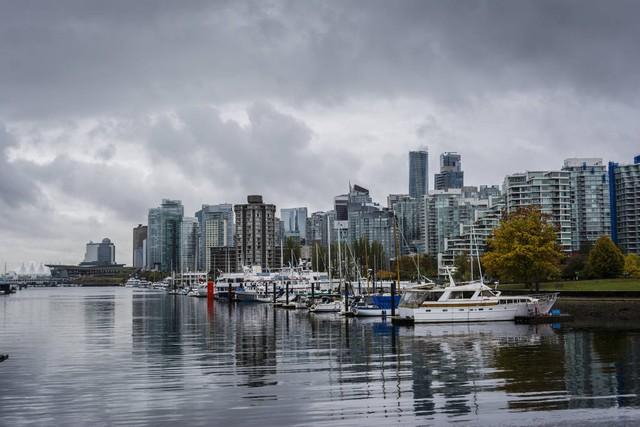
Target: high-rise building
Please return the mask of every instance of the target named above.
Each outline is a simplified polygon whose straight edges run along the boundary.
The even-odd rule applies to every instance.
[[[464,185],[464,174],[461,168],[461,158],[460,154],[452,152],[446,152],[440,155],[440,173],[435,175],[435,190],[461,189]]]
[[[115,264],[115,246],[109,238],[104,238],[101,242],[95,243],[91,241],[86,244],[86,250],[84,260],[80,265],[107,266]]]
[[[634,164],[622,165],[610,161],[609,166],[610,206],[611,218],[611,235],[613,239],[625,253],[633,253],[640,254],[640,154],[634,158]]]
[[[422,222],[424,245],[426,253],[434,256],[446,250],[446,241],[462,234],[463,227],[471,224],[478,218],[479,212],[487,209],[488,201],[475,198],[465,198],[461,189],[451,189],[449,190],[435,190],[428,195],[422,205],[423,212]]]
[[[415,199],[419,199],[426,195],[429,189],[428,174],[428,152],[425,148],[424,150],[412,151],[409,152],[409,196]]]
[[[313,212],[309,218],[307,224],[307,244],[309,245],[318,244],[326,247],[328,244],[328,236],[327,223],[329,220],[329,215],[325,212]]]
[[[181,201],[175,200],[163,199],[160,207],[149,209],[148,220],[147,251],[147,268],[168,272],[180,270],[180,227],[184,213],[184,209]]]
[[[411,253],[422,252],[424,248],[422,236],[422,229],[421,225],[422,215],[422,206],[426,195],[419,199],[409,198],[397,201],[392,205],[392,209],[396,216],[398,223],[399,243],[402,255]]]
[[[481,199],[488,200],[492,198],[497,199],[501,197],[501,193],[499,185],[479,185],[478,196]]]
[[[202,205],[201,209],[194,214],[198,221],[199,236],[198,243],[198,270],[209,272],[212,271],[211,259],[211,252],[214,248],[234,246],[233,227],[233,206],[230,204],[220,204],[216,205]]]
[[[145,251],[147,236],[147,226],[140,224],[137,227],[133,228],[133,267],[140,269],[145,267]]]
[[[264,269],[270,269],[276,267],[276,244],[275,240],[276,234],[276,205],[263,203],[262,195],[248,195],[247,204],[238,204],[234,206],[235,216],[235,239],[238,270],[243,266],[259,265]]]
[[[291,237],[300,241],[306,240],[307,211],[307,207],[300,207],[296,208],[281,208],[281,215],[280,219],[283,225],[283,235],[284,239]]]
[[[389,194],[387,197],[387,208],[392,210],[394,206],[397,202],[404,201],[415,200],[407,194]],[[422,198],[421,196],[420,199]]]
[[[197,270],[198,246],[199,228],[199,224],[197,219],[193,217],[183,217],[180,226],[180,234],[179,238],[180,244],[180,258],[179,269],[183,272],[192,272]]]
[[[573,158],[565,160],[562,170],[570,172],[570,181],[572,246],[574,251],[579,250],[587,242],[595,242],[601,235],[609,235],[611,222],[609,200],[609,189],[607,169],[601,158]]]
[[[547,214],[550,222],[557,228],[558,243],[565,252],[573,251],[572,243],[571,220],[571,189],[570,182],[572,174],[568,171],[532,171],[528,172],[512,174],[505,177],[503,188],[505,200],[505,211],[510,214],[520,207],[531,206],[538,206],[543,214]]]

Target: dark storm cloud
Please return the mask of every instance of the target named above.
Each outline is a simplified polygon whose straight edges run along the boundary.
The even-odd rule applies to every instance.
[[[352,96],[432,96],[443,102],[459,102],[465,98],[517,90],[568,88],[634,102],[640,86],[639,60],[640,26],[636,25],[640,4],[635,1],[545,1],[525,2],[503,1],[297,2],[73,2],[55,2],[5,2],[0,9],[0,91],[4,98],[0,111],[12,117],[82,115],[200,103],[276,98],[291,102],[319,101],[333,103]]]

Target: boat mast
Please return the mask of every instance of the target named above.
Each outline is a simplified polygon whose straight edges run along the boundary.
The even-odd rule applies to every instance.
[[[330,225],[330,221],[328,217],[327,218],[327,231],[328,253],[328,276],[331,290],[333,287],[332,279],[332,275],[331,271],[332,269],[331,262],[331,240]]]

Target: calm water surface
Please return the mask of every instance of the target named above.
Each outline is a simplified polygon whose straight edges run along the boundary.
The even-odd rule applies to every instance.
[[[234,305],[160,293],[119,288],[54,288],[25,290],[10,296],[0,296],[0,353],[8,353],[11,358],[0,364],[0,425],[34,425],[212,425],[439,425],[451,423],[479,425],[638,425],[640,421],[640,334],[632,331],[554,329],[550,325],[526,326],[507,323],[394,327],[380,320],[345,319],[333,314],[315,315],[300,311],[287,311],[264,305]]]

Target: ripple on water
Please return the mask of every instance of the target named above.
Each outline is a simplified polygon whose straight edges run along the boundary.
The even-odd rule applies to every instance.
[[[591,422],[626,422],[639,418],[640,340],[638,334],[619,331],[612,335],[591,331],[555,330],[547,325],[533,327],[510,324],[394,326],[379,320],[345,319],[337,315],[315,315],[274,309],[268,305],[231,305],[219,302],[209,305],[206,300],[113,288],[28,289],[0,300],[0,352],[12,355],[0,365],[0,424],[15,425],[161,425],[181,422],[186,425],[288,425],[437,424],[457,422],[479,424],[554,424],[587,424]]]

